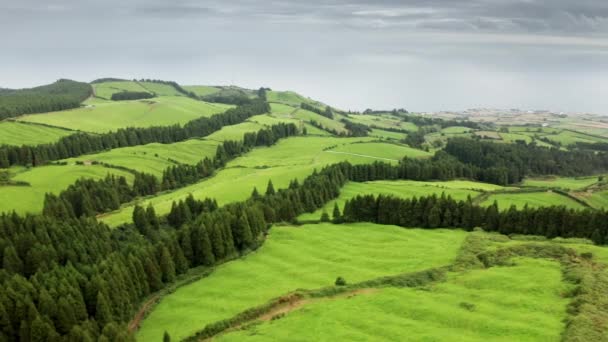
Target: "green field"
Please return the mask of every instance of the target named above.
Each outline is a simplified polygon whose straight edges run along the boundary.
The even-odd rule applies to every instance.
[[[514,143],[518,141],[524,141],[528,143],[532,142],[533,139],[529,136],[524,134],[510,133],[506,133],[503,132],[499,133],[500,136],[505,142]]]
[[[83,156],[65,160],[69,163],[76,161],[96,161],[118,166],[121,166],[142,172],[150,173],[160,178],[164,170],[169,167],[178,163],[187,164],[195,164],[206,157],[213,158],[215,155],[219,141],[192,139],[187,141],[170,144],[165,144],[155,143],[139,146],[120,148],[115,149],[105,152]]]
[[[372,142],[365,143],[357,143],[345,145],[341,145],[325,152],[330,153],[348,154],[356,156],[374,156],[375,159],[379,159],[391,161],[398,161],[406,157],[412,158],[431,157],[431,153],[421,150],[412,148],[407,146],[388,143]]]
[[[388,114],[377,115],[357,114],[350,114],[347,119],[357,123],[360,123],[369,126],[375,126],[379,128],[390,128],[401,129],[409,131],[417,131],[417,126],[412,123],[403,121],[398,117]]]
[[[75,133],[70,131],[62,129],[48,127],[40,125],[29,124],[9,121],[4,121],[0,123],[0,145],[15,145],[19,146],[24,145],[35,145],[55,142],[61,138]]]
[[[576,190],[580,189],[585,188],[598,182],[598,176],[591,176],[589,177],[553,177],[531,178],[526,178],[522,183],[523,186],[541,187],[554,188],[559,188],[569,190]]]
[[[219,88],[211,86],[193,85],[189,86],[184,86],[182,87],[188,91],[194,92],[197,96],[204,96],[213,94],[219,92],[220,90]]]
[[[474,130],[471,129],[471,128],[460,126],[450,126],[452,127],[447,127],[442,129],[441,132],[447,134],[460,134],[469,133]]]
[[[548,191],[548,192],[513,193],[504,193],[491,195],[484,201],[480,204],[486,206],[490,205],[497,200],[500,210],[507,210],[511,205],[515,205],[519,209],[523,208],[526,204],[531,208],[559,205],[574,209],[584,209],[583,205],[568,197],[557,193]]]
[[[318,107],[316,108],[324,109],[325,105],[319,102],[303,96],[295,92],[291,91],[266,91],[266,97],[268,102],[284,104],[292,106],[299,108],[301,103],[305,103]]]
[[[109,100],[113,94],[126,91],[139,92],[150,92],[142,86],[137,82],[129,81],[117,81],[115,82],[105,82],[93,84],[94,91],[96,96],[105,99]]]
[[[345,133],[348,131],[344,128],[344,124],[335,120],[333,120],[319,114],[302,109],[298,109],[292,116],[293,117],[304,121],[309,122],[315,121],[316,122],[325,128],[337,131],[339,133]]]
[[[101,102],[77,109],[41,114],[22,116],[19,120],[50,125],[89,132],[102,133],[126,127],[137,127],[164,126],[176,124],[183,124],[191,120],[201,117],[206,117],[223,112],[232,106],[208,103],[184,97],[172,96],[154,98],[149,100],[129,101],[109,101]]]
[[[447,282],[420,289],[407,289],[387,288],[357,295],[353,297],[324,300],[311,303],[279,319],[266,322],[219,336],[216,341],[368,341],[559,341],[569,300],[561,295],[570,287],[563,283],[559,264],[553,261],[518,258],[514,267],[496,267],[484,270],[476,270],[462,274],[452,274]]]
[[[597,191],[599,192],[588,193],[584,192],[576,193],[574,195],[584,201],[592,207],[597,209],[608,208],[608,190]]]
[[[406,180],[400,180],[396,181],[376,181],[359,183],[355,182],[349,182],[341,189],[339,198],[329,202],[322,208],[313,213],[306,213],[299,216],[298,219],[303,221],[312,220],[319,220],[324,210],[331,216],[334,206],[337,203],[342,212],[345,201],[349,200],[357,195],[376,194],[390,195],[403,198],[427,196],[434,194],[438,196],[444,193],[458,200],[465,200],[469,195],[473,198],[478,195],[482,191],[490,191],[504,189],[497,185],[468,181],[427,182],[412,181]]]
[[[546,135],[549,140],[559,143],[564,146],[572,145],[578,142],[590,143],[599,142],[604,142],[607,140],[601,138],[595,137],[581,133],[574,132],[570,131],[563,131],[558,134]]]
[[[241,259],[219,266],[210,276],[180,288],[163,299],[144,321],[137,335],[139,341],[155,341],[161,339],[164,331],[168,331],[172,338],[178,340],[203,328],[205,324],[230,317],[237,313],[250,307],[262,304],[268,300],[299,288],[315,288],[332,285],[337,276],[344,276],[350,283],[387,275],[415,271],[449,264],[455,256],[466,233],[456,230],[433,230],[407,229],[369,224],[337,225],[324,224],[295,227],[273,227],[268,238],[260,249]]]
[[[32,186],[0,186],[0,212],[6,212],[14,210],[19,213],[37,213],[41,211],[43,207],[44,197],[46,193],[58,193],[66,188],[80,178],[91,178],[96,179],[105,177],[109,173],[126,177],[131,182],[133,178],[132,174],[124,171],[93,165],[89,166],[67,165],[65,166],[48,166],[32,168],[28,170],[23,170],[13,177],[12,179],[16,181],[23,181],[27,182]]]
[[[257,148],[250,152],[229,162],[225,169],[221,170],[213,177],[183,188],[142,201],[143,205],[153,204],[158,214],[165,214],[169,212],[172,202],[187,197],[190,193],[196,198],[202,199],[206,197],[216,198],[218,203],[222,204],[244,200],[249,197],[254,187],[265,191],[268,181],[272,180],[275,188],[286,188],[294,178],[302,180],[315,170],[327,165],[343,161],[349,161],[353,163],[368,163],[386,155],[380,143],[376,143],[379,148],[375,151],[368,151],[369,155],[362,156],[340,153],[329,153],[323,150],[341,144],[347,144],[359,141],[370,141],[372,138],[343,138],[310,136],[308,137],[294,137],[282,140],[272,147]],[[107,223],[113,226],[130,221],[133,207],[129,206],[118,211],[105,215],[102,219]],[[387,149],[391,149],[397,145],[385,144]],[[403,152],[407,152],[409,148],[401,147]]]
[[[394,132],[378,129],[372,129],[372,131],[368,134],[371,136],[380,138],[384,139],[395,140],[402,140],[406,138],[408,134],[402,133]]]

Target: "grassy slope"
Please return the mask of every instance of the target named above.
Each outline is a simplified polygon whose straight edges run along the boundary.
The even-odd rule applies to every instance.
[[[182,87],[188,91],[194,92],[197,96],[204,96],[216,93],[220,91],[220,89],[215,87],[210,86],[195,85],[191,86],[184,86]]]
[[[348,131],[344,128],[344,124],[335,120],[333,120],[319,114],[302,109],[298,109],[293,115],[293,117],[308,122],[314,121],[321,125],[325,128],[335,130],[339,133],[342,132],[346,133]]]
[[[212,197],[217,199],[220,204],[243,200],[249,197],[254,187],[263,192],[266,188],[267,183],[271,178],[275,188],[285,188],[293,178],[303,179],[312,173],[314,169],[318,169],[326,165],[346,160],[355,163],[368,163],[375,160],[376,154],[385,152],[368,151],[372,154],[368,157],[355,156],[348,154],[326,153],[324,149],[337,145],[361,141],[369,141],[371,138],[341,138],[308,136],[310,137],[294,137],[282,140],[274,146],[270,147],[258,148],[247,154],[229,162],[226,168],[220,171],[213,177],[184,188],[146,200],[143,204],[152,203],[159,214],[165,214],[169,212],[172,202],[187,197],[190,193],[196,198]],[[115,225],[130,221],[133,207],[129,206],[103,217],[104,221],[111,225]],[[400,151],[407,153],[408,149],[404,148]],[[389,149],[395,145],[386,144]]]
[[[231,107],[227,105],[213,104],[194,100],[184,97],[172,97],[166,96],[143,101],[99,101],[89,107],[57,112],[24,116],[18,120],[45,124],[90,132],[101,133],[126,127],[136,127],[165,126],[175,124],[183,124],[189,121],[202,116],[206,117],[222,112]]]
[[[451,275],[448,281],[423,289],[398,289],[390,288],[349,298],[317,302],[293,312],[282,318],[254,326],[246,330],[236,331],[220,337],[218,341],[276,341],[280,340],[299,341],[447,341],[451,340],[466,341],[559,341],[568,302],[562,295],[568,287],[562,283],[559,264],[548,260],[518,259],[515,267],[496,267],[485,270],[476,270],[468,273]],[[463,303],[474,304],[471,310],[462,307]]]
[[[409,131],[417,131],[417,126],[412,123],[402,121],[401,118],[393,116],[388,114],[378,115],[356,114],[351,114],[347,119],[351,121],[363,124],[369,126],[373,125],[382,128],[390,128],[403,129]]]
[[[55,142],[62,137],[73,134],[73,132],[66,130],[38,125],[27,124],[16,122],[4,121],[0,123],[0,145],[35,145]]]
[[[208,140],[191,139],[186,141],[172,144],[164,144],[156,143],[140,146],[128,147],[115,149],[105,152],[83,156],[65,160],[71,163],[77,160],[84,161],[97,161],[125,167],[139,171],[153,174],[160,178],[164,170],[168,167],[176,164],[174,161],[185,164],[195,164],[206,157],[212,158],[215,155],[219,142]]]
[[[431,153],[422,150],[416,149],[403,145],[399,145],[387,143],[373,142],[366,143],[361,143],[345,145],[341,145],[325,152],[332,153],[341,153],[359,155],[372,155],[378,158],[397,161],[406,156],[414,158],[427,157],[432,157]]]
[[[558,188],[572,190],[576,190],[587,187],[598,182],[598,176],[591,176],[589,177],[553,177],[531,178],[526,178],[521,185],[528,186],[541,187]]]
[[[338,226],[327,224],[296,227],[274,227],[262,248],[244,258],[221,266],[208,277],[181,288],[163,299],[145,320],[137,336],[140,341],[160,340],[165,329],[175,339],[180,339],[212,322],[229,317],[249,307],[254,306],[298,288],[315,288],[332,285],[337,276],[342,276],[353,282],[391,274],[414,271],[450,263],[454,257],[465,235],[463,231],[404,229],[392,226],[382,226],[364,223]]]
[[[58,193],[66,188],[80,178],[103,178],[109,173],[124,176],[131,182],[133,178],[132,174],[119,170],[106,168],[99,166],[80,166],[73,165],[69,166],[47,166],[34,168],[17,174],[13,179],[19,181],[27,181],[32,186],[0,186],[0,212],[14,210],[20,213],[30,212],[34,213],[42,211],[45,193]]]
[[[125,91],[142,92],[149,92],[138,83],[131,81],[120,81],[118,82],[105,82],[101,83],[93,84],[93,87],[95,91],[95,96],[110,100],[113,94]]]
[[[454,199],[463,200],[469,196],[474,197],[480,193],[476,190],[483,190],[488,191],[501,189],[500,186],[490,184],[467,181],[425,182],[402,180],[397,181],[377,181],[360,183],[354,182],[350,182],[341,189],[341,193],[338,199],[328,202],[323,209],[320,209],[313,213],[306,213],[299,216],[298,220],[318,220],[324,209],[331,216],[336,202],[342,212],[345,201],[358,195],[373,194],[378,194],[391,195],[403,198],[420,197],[435,194],[439,196],[444,193],[453,197]]]
[[[507,210],[511,205],[515,205],[519,209],[523,208],[527,203],[530,208],[557,205],[561,205],[575,209],[584,209],[583,205],[563,195],[552,192],[536,192],[534,193],[512,193],[496,194],[489,196],[486,200],[481,203],[481,205],[491,205],[495,200],[498,202],[500,210]]]

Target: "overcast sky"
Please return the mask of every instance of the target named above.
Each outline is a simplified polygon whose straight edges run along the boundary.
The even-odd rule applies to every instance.
[[[27,87],[65,78],[88,81],[99,77],[156,78],[176,81],[182,84],[233,84],[256,88],[263,85],[276,89],[293,90],[344,109],[387,108],[401,107],[418,111],[456,110],[483,106],[488,107],[588,111],[608,115],[608,0],[410,0],[276,1],[230,0],[206,1],[184,0],[0,0],[0,87]]]

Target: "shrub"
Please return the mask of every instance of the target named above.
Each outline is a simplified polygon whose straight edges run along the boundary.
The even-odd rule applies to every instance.
[[[336,286],[343,286],[347,285],[347,283],[345,279],[342,277],[340,276],[336,278],[335,283]]]

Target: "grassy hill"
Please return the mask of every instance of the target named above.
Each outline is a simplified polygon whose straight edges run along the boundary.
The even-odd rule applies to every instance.
[[[296,227],[274,227],[266,244],[259,250],[238,261],[228,263],[218,268],[211,276],[181,288],[173,294],[165,298],[145,320],[137,336],[140,341],[160,339],[166,329],[174,339],[188,336],[206,324],[229,317],[249,307],[261,304],[272,298],[300,288],[314,288],[331,285],[339,275],[351,281],[362,281],[380,276],[421,270],[425,268],[446,265],[453,260],[465,235],[463,232],[438,230],[430,232],[421,230],[404,230],[396,227],[367,224],[359,224],[348,226],[337,226],[327,224]]]

